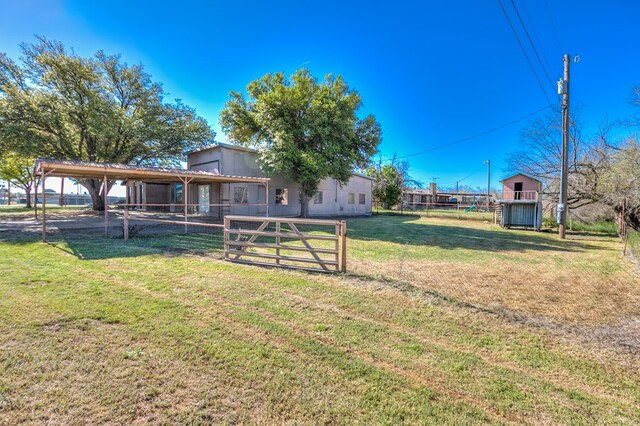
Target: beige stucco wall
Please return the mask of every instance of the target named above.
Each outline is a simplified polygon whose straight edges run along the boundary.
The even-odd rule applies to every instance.
[[[299,185],[283,178],[282,176],[266,176],[257,163],[258,153],[220,147],[188,155],[188,169],[212,171],[219,163],[219,173],[226,175],[258,177],[270,177],[268,198],[270,216],[298,216],[300,212],[300,189]],[[371,214],[372,205],[371,201],[372,180],[354,174],[345,186],[341,186],[333,179],[326,179],[319,183],[319,191],[323,192],[323,204],[314,204],[314,200],[310,199],[309,214],[315,216],[362,215]],[[260,185],[242,184],[222,184],[220,201],[234,203],[234,197],[235,187],[247,187],[249,204],[264,203],[265,191]],[[288,205],[276,204],[276,189],[288,189]],[[232,206],[232,214],[256,214],[256,207]],[[354,194],[354,204],[349,204],[349,192]],[[360,194],[364,194],[365,204],[359,204]]]

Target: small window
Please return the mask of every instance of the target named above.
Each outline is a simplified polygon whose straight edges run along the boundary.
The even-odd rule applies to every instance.
[[[276,188],[275,195],[275,200],[276,204],[284,205],[288,205],[288,189],[286,188]]]
[[[366,203],[366,195],[362,193],[360,194],[359,195],[359,204],[361,205],[365,205]]]
[[[348,204],[355,204],[355,193],[348,193]]]
[[[314,204],[323,204],[323,193],[322,191],[318,191],[314,194],[313,199]]]
[[[175,184],[173,190],[174,188],[173,201],[175,203],[183,203],[184,201],[183,194],[183,190],[184,188],[182,184]]]
[[[244,204],[248,203],[248,191],[247,187],[235,187],[234,190],[234,202],[237,203]]]

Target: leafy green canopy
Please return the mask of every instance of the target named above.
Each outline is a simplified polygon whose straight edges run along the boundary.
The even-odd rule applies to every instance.
[[[26,195],[26,199],[27,207],[31,207],[31,200],[30,195],[33,188],[38,185],[39,179],[34,173],[34,163],[35,159],[31,157],[21,155],[15,152],[6,150],[0,151],[0,178],[9,181],[14,185],[24,190]]]
[[[369,167],[366,171],[367,175],[374,178],[373,191],[373,197],[381,203],[384,208],[390,208],[397,205],[402,201],[402,197],[404,190],[404,179],[402,173],[393,165],[386,165],[381,167]]]
[[[35,157],[48,156],[70,160],[108,162],[141,165],[177,165],[186,151],[206,145],[214,136],[205,120],[178,100],[173,103],[165,103],[162,85],[154,82],[141,65],[130,66],[120,61],[119,55],[108,55],[99,50],[93,57],[84,58],[66,50],[61,43],[39,37],[37,43],[21,45],[22,56],[17,64],[4,53],[0,53],[0,148]],[[81,181],[93,196],[99,183],[89,180]]]
[[[302,215],[306,215],[305,210],[308,199],[316,192],[320,180],[331,177],[343,184],[349,180],[354,168],[365,168],[370,158],[376,151],[381,139],[381,129],[373,114],[359,120],[356,114],[362,104],[359,94],[348,86],[340,76],[327,75],[321,83],[305,69],[299,69],[287,80],[283,73],[268,74],[246,86],[248,98],[240,93],[232,91],[220,118],[221,127],[231,140],[258,149],[260,153],[259,161],[262,168],[269,173],[277,173],[300,184],[302,192]]]

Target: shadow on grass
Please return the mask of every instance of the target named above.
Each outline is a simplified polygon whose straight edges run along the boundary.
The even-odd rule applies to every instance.
[[[188,233],[168,231],[158,232],[148,232],[131,238],[125,242],[122,237],[122,231],[114,227],[110,232],[112,236],[105,238],[101,229],[79,229],[51,232],[46,236],[48,245],[84,260],[96,260],[127,257],[134,257],[152,254],[186,254],[209,255],[213,253],[222,253],[223,247],[223,238],[221,232],[192,232]],[[1,234],[0,243],[15,245],[23,245],[36,243],[41,241],[41,233],[32,232],[8,231]]]
[[[380,214],[366,218],[349,220],[349,238],[370,241],[376,240],[408,245],[438,247],[446,250],[461,249],[489,251],[559,251],[563,252],[580,251],[598,248],[584,241],[558,240],[552,235],[532,231],[512,230],[484,227],[475,227],[467,221],[459,226],[447,224],[440,224],[435,221],[430,223],[418,220],[427,219],[420,215],[414,214]]]
[[[168,255],[191,254],[206,255],[217,252],[221,253],[223,249],[223,240],[221,234],[203,233],[167,233],[146,235],[132,237],[126,242],[121,238],[104,238],[100,237],[88,238],[66,237],[60,248],[84,260],[94,260],[124,257],[132,257],[163,253]]]

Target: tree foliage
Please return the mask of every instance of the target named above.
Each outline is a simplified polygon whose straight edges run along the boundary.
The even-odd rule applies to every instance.
[[[259,149],[259,165],[268,173],[277,173],[299,184],[301,188],[301,216],[308,216],[308,201],[316,191],[321,180],[331,177],[344,184],[349,180],[354,169],[366,167],[370,158],[376,151],[381,138],[381,130],[373,115],[369,115],[362,119],[358,118],[357,113],[362,104],[359,94],[348,86],[340,76],[335,77],[328,75],[320,82],[305,69],[299,69],[287,80],[283,73],[273,73],[251,82],[246,88],[247,97],[238,92],[232,92],[220,116],[221,127],[232,141]]]
[[[196,115],[195,111],[179,101],[168,103],[164,100],[165,93],[159,83],[154,82],[141,65],[130,66],[122,62],[119,55],[109,55],[100,50],[92,57],[85,58],[66,50],[62,43],[39,37],[36,43],[21,45],[22,56],[19,63],[0,52],[0,147],[33,157],[46,156],[61,159],[141,165],[176,165],[183,157],[185,151],[206,145],[214,136],[205,120]],[[102,209],[104,200],[99,195],[102,184],[100,180],[87,179],[79,182],[91,193],[95,208]]]
[[[31,192],[39,183],[39,179],[34,172],[34,158],[22,155],[13,151],[3,151],[0,155],[0,178],[9,181],[14,185],[25,191],[26,197],[26,204],[27,208],[32,207],[31,200]]]
[[[384,208],[392,208],[402,202],[406,189],[412,187],[422,187],[422,183],[410,175],[410,165],[408,161],[404,160],[399,160],[395,154],[388,163],[383,165],[383,159],[380,157],[377,162],[373,162],[366,170],[367,175],[374,178],[373,188],[372,190],[374,199],[381,203]]]
[[[403,178],[401,173],[395,166],[387,164],[381,167],[370,167],[366,170],[367,175],[374,178],[372,194],[374,199],[381,203],[383,207],[387,209],[397,205],[402,201],[404,191]]]
[[[569,179],[568,203],[571,208],[579,208],[595,204],[607,206],[620,214],[624,211],[625,221],[636,230],[640,229],[640,150],[637,137],[633,132],[621,135],[621,129],[640,129],[640,117],[632,115],[627,121],[617,123],[603,122],[596,133],[589,137],[584,137],[580,130],[581,126],[578,120],[572,121],[570,128]],[[545,195],[550,202],[558,202],[562,140],[560,123],[557,115],[550,115],[532,122],[522,131],[521,148],[510,156],[510,171],[523,173],[539,179],[543,182]],[[640,90],[635,89],[635,98],[631,105],[640,106]]]

